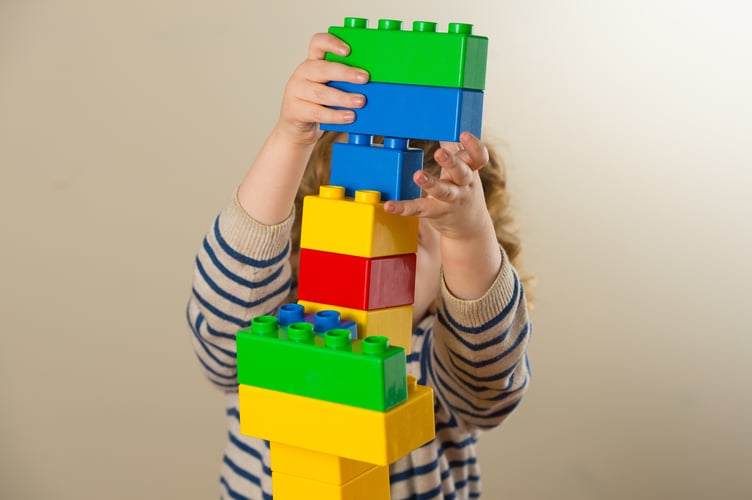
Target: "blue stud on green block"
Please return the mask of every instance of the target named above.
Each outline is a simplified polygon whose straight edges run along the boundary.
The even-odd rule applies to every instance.
[[[238,382],[242,384],[378,411],[386,411],[407,400],[406,358],[404,348],[389,346],[387,337],[373,336],[353,341],[347,329],[330,329],[322,337],[315,334],[312,323],[298,322],[281,328],[275,316],[260,316],[253,319],[251,326],[237,332]]]

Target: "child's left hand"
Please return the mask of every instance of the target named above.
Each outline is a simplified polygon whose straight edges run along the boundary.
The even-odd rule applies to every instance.
[[[441,169],[441,174],[437,179],[423,170],[416,172],[412,178],[425,193],[426,197],[410,200],[385,202],[384,209],[390,213],[404,215],[414,215],[427,219],[444,238],[455,240],[472,240],[487,232],[493,225],[486,207],[480,177],[478,172],[489,160],[488,150],[479,139],[469,132],[462,132],[459,143],[442,142],[434,157]]]

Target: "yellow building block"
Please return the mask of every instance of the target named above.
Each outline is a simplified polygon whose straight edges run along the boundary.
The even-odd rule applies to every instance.
[[[301,231],[301,248],[318,250],[362,257],[377,257],[413,253],[417,252],[418,232],[418,217],[388,214],[384,211],[379,192],[363,190],[355,192],[355,198],[346,198],[343,186],[320,186],[319,196],[306,196],[304,200]]]
[[[342,485],[362,474],[378,466],[371,464],[306,449],[277,442],[270,442],[271,468],[275,474],[280,473],[330,484]]]
[[[433,392],[430,388],[417,385],[413,377],[408,377],[408,400],[386,412],[373,411],[245,385],[239,385],[240,429],[242,434],[280,443],[377,465],[388,465],[435,438]]]
[[[314,313],[324,310],[335,310],[339,312],[343,320],[354,321],[357,325],[359,338],[364,338],[368,336],[387,336],[390,345],[405,348],[406,354],[410,354],[413,314],[413,306],[409,305],[373,310],[364,310],[347,308],[329,304],[323,304],[301,300],[297,303],[303,305],[307,313]]]
[[[390,500],[389,466],[376,466],[371,469],[342,485],[330,484],[283,473],[272,471],[272,489],[274,500]]]

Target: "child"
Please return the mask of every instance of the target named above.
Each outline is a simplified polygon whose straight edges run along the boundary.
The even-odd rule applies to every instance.
[[[434,389],[436,438],[390,466],[391,495],[394,500],[413,498],[478,498],[481,490],[475,443],[481,430],[497,427],[518,404],[529,380],[526,349],[531,329],[523,286],[512,264],[521,251],[518,239],[510,232],[504,174],[496,157],[474,136],[463,132],[459,144],[412,140],[411,145],[425,150],[425,168],[413,177],[426,196],[415,200],[385,202],[386,212],[420,216],[411,353],[408,357],[408,373]],[[196,260],[193,291],[186,314],[194,335],[193,346],[209,379],[226,392],[229,441],[223,461],[220,483],[223,498],[271,499],[272,486],[268,442],[240,435],[234,334],[255,316],[275,313],[280,304],[295,301],[295,284],[302,198],[328,182],[332,143],[347,136],[320,132],[318,123],[348,123],[354,120],[354,112],[327,106],[358,108],[364,105],[363,95],[348,94],[325,85],[327,81],[367,82],[369,77],[363,70],[323,60],[326,51],[346,55],[349,46],[330,34],[315,34],[310,43],[308,57],[294,72],[285,89],[279,120],[231,200],[219,215],[204,240]]]

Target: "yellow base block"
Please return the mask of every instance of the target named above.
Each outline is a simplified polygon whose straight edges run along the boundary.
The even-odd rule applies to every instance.
[[[411,350],[412,327],[413,313],[413,306],[409,305],[373,310],[364,310],[347,308],[334,305],[303,301],[298,301],[299,304],[303,305],[307,313],[314,313],[324,310],[337,310],[343,319],[353,321],[357,324],[359,338],[379,335],[389,337],[390,345],[404,348],[408,355]]]
[[[305,449],[276,442],[270,442],[271,468],[275,474],[282,473],[329,484],[343,485],[360,475],[376,467],[375,465],[367,463]]]
[[[343,485],[335,485],[273,471],[272,476],[273,500],[390,500],[390,487],[388,466],[373,467],[373,468],[348,482]]]
[[[373,411],[245,385],[239,385],[240,429],[242,434],[345,458],[377,465],[388,465],[435,438],[433,393],[430,388],[416,385],[414,378],[408,377],[408,400],[386,412]]]

